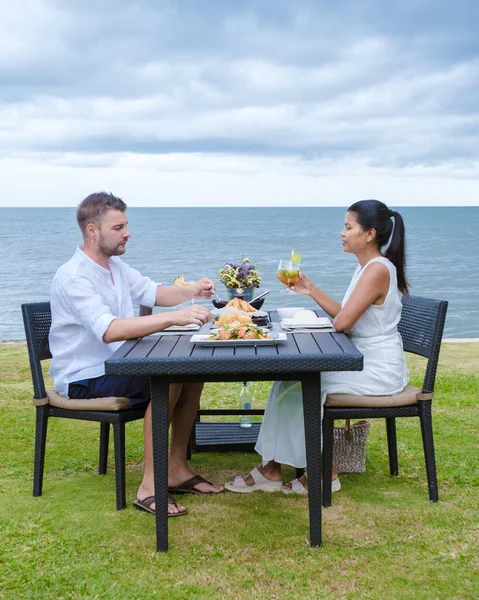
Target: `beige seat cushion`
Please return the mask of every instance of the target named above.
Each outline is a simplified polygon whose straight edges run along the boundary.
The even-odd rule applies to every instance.
[[[53,390],[47,390],[48,398],[46,403],[58,408],[74,410],[91,410],[114,411],[118,411],[132,408],[131,405],[127,397],[107,397],[88,399],[70,399],[59,394]]]
[[[335,407],[385,407],[404,406],[416,404],[419,400],[427,400],[432,399],[433,393],[427,394],[423,393],[422,389],[408,384],[401,393],[389,396],[368,396],[349,394],[329,394],[326,399],[326,406]]]

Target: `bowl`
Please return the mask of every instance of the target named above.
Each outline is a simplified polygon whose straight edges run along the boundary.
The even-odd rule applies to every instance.
[[[265,297],[261,298],[257,299],[259,300],[253,300],[249,302],[250,305],[256,309],[259,310],[262,306],[265,300]],[[218,309],[224,308],[228,302],[228,301],[219,300],[217,299],[212,299],[212,304]]]
[[[299,324],[314,323],[318,318],[315,312],[311,310],[301,310],[296,312],[292,318],[293,322]]]
[[[305,310],[304,309],[304,307],[287,307],[283,308],[279,308],[277,309],[278,315],[281,320],[285,318],[293,318],[295,314],[299,311]]]

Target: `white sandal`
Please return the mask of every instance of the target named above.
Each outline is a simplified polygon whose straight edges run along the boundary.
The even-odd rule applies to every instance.
[[[290,482],[291,486],[291,490],[285,486],[282,487],[282,492],[285,494],[292,494],[307,495],[308,491],[303,485],[299,479],[295,479]]]
[[[291,483],[291,489],[287,488],[284,485],[282,488],[282,492],[285,494],[293,494],[291,493],[302,495],[308,495],[308,490],[304,486],[299,479],[294,479]],[[338,492],[341,488],[339,477],[336,478],[332,480],[331,485],[332,483],[332,492]]]
[[[251,485],[247,485],[244,478],[240,476],[236,477],[232,483],[226,482],[224,487],[231,492],[244,493],[249,493],[257,491],[274,492],[282,490],[283,485],[282,481],[273,481],[266,478],[261,474],[257,468],[254,468],[250,473],[255,483]]]

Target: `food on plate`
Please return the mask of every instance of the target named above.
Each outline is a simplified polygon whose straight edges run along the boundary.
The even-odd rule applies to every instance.
[[[246,315],[242,315],[235,311],[229,311],[221,314],[216,321],[216,325],[220,327],[227,324],[231,324],[235,323],[242,324],[247,324],[251,323],[251,317]]]
[[[247,302],[243,300],[238,298],[234,298],[234,299],[228,302],[225,307],[231,307],[235,308],[244,312],[256,312],[256,309],[253,307]]]
[[[184,276],[185,275],[181,274],[174,279],[173,284],[174,285],[182,287],[192,285],[192,284],[185,281],[184,278]]]
[[[272,339],[267,333],[264,333],[262,329],[251,323],[242,324],[240,323],[236,324],[227,324],[223,326],[207,339],[214,340],[249,340]]]

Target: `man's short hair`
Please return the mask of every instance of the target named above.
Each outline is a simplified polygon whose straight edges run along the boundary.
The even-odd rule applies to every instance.
[[[109,210],[115,210],[125,212],[127,207],[124,201],[110,193],[104,192],[96,192],[85,198],[79,205],[77,209],[77,222],[82,232],[85,233],[88,223],[93,223],[99,227],[105,215]]]

